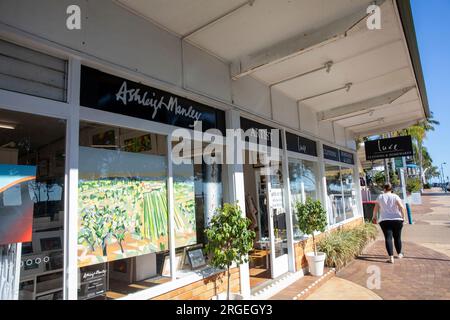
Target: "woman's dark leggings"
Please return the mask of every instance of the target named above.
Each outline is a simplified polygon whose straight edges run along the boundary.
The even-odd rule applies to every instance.
[[[386,220],[379,223],[384,235],[385,239],[386,250],[387,250],[389,256],[393,256],[393,251],[392,238],[394,238],[394,242],[395,248],[398,254],[402,253],[401,233],[403,225],[403,220]]]

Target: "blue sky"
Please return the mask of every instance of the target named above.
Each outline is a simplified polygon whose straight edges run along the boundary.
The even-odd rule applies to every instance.
[[[429,133],[425,144],[429,151],[435,165],[440,167],[440,163],[447,162],[444,166],[444,171],[445,177],[450,176],[450,0],[411,0],[411,4],[419,49],[430,108],[436,118],[441,124],[437,127],[435,132]]]

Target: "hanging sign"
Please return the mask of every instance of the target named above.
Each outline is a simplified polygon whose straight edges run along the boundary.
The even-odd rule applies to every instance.
[[[317,156],[317,146],[315,141],[296,135],[289,132],[286,132],[286,141],[287,149],[290,151],[294,152],[313,156]]]
[[[82,106],[138,118],[190,129],[193,129],[196,122],[201,121],[203,131],[213,128],[217,128],[223,133],[225,130],[225,115],[224,111],[213,108],[177,95],[106,73],[100,71],[86,66],[81,66],[81,73],[80,102]]]
[[[383,139],[368,141],[365,142],[365,146],[366,160],[372,160],[392,158],[398,157],[411,156],[413,155],[413,149],[412,145],[411,136],[402,136],[398,137]]]
[[[323,155],[325,159],[336,161],[340,161],[339,152],[339,150],[338,149],[324,144],[323,147]]]

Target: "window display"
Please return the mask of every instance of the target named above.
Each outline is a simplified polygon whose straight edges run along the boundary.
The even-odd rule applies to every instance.
[[[80,128],[79,171],[79,222],[78,245],[79,299],[101,298],[106,299],[117,298],[127,294],[169,281],[171,274],[163,275],[164,256],[169,250],[168,208],[167,201],[167,154],[166,137],[133,130],[81,122]]]
[[[354,217],[354,212],[356,209],[356,191],[355,186],[353,180],[353,170],[349,168],[343,168],[342,166],[341,170],[343,190],[344,195],[345,217],[347,219]]]
[[[325,165],[325,171],[327,190],[327,205],[328,213],[331,214],[330,220],[331,224],[338,223],[345,220],[344,205],[342,187],[340,167],[339,166]]]
[[[289,161],[289,171],[290,187],[292,207],[293,223],[293,234],[295,240],[301,240],[302,235],[297,225],[297,218],[295,212],[295,204],[298,202],[304,202],[309,197],[315,200],[317,199],[317,163],[312,161],[291,159]]]
[[[177,254],[184,255],[195,248],[200,248],[206,242],[204,230],[215,210],[221,206],[223,201],[222,194],[222,164],[216,163],[207,164],[201,159],[205,145],[196,146],[191,140],[180,141],[176,139],[172,143],[173,147],[181,143],[180,148],[173,148],[174,152],[173,157],[177,157],[180,161],[173,163],[174,210],[175,226],[175,244]],[[185,263],[190,261],[183,261],[178,267],[185,272],[194,269],[193,264]],[[219,150],[215,150],[211,157],[216,159],[220,159],[221,155]],[[176,276],[183,276],[183,272],[179,272]]]
[[[10,124],[0,128],[0,245],[18,242],[22,242],[22,253],[20,262],[19,299],[35,300],[40,299],[62,299],[63,287],[64,225],[64,187],[65,165],[66,124],[64,120],[4,110],[0,110],[0,122]],[[0,270],[2,266],[0,261]]]

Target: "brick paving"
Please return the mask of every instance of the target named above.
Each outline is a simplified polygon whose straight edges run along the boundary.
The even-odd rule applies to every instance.
[[[310,275],[306,275],[297,281],[270,298],[270,300],[305,300],[309,295],[320,287],[324,283],[329,279],[335,275],[334,271],[333,271],[328,268],[324,268],[324,277],[318,277]],[[311,286],[319,279],[321,279],[319,283],[317,283],[312,289]],[[299,297],[298,295],[303,292],[305,292]]]
[[[401,259],[395,259],[395,264],[390,264],[385,262],[387,258],[384,243],[384,241],[379,240],[374,243],[358,258],[342,270],[337,273],[338,277],[351,281],[362,286],[367,286],[367,280],[370,275],[367,271],[368,267],[373,265],[380,268],[381,282],[380,289],[372,289],[372,291],[384,299],[391,300],[410,300],[414,299],[427,300],[446,300],[450,299],[450,258],[446,255],[411,242],[403,242],[405,258]]]
[[[352,282],[358,285],[360,290],[366,290],[368,278],[371,274],[367,270],[369,266],[376,266],[380,268],[380,288],[369,290],[383,299],[390,300],[450,300],[450,194],[441,193],[434,190],[429,190],[422,196],[423,204],[412,206],[413,225],[405,224],[403,234],[403,250],[406,258],[396,259],[394,264],[386,263],[387,255],[381,230],[376,241],[367,247],[363,254],[337,273],[336,278]],[[352,295],[359,294],[354,292],[357,289],[345,289],[337,283],[332,290],[323,285],[324,281],[321,285],[316,287],[312,296],[328,299],[339,300],[343,298],[352,299]],[[306,276],[276,295],[271,299],[290,299],[309,286],[315,281],[314,277]],[[348,290],[352,292],[342,292]]]

